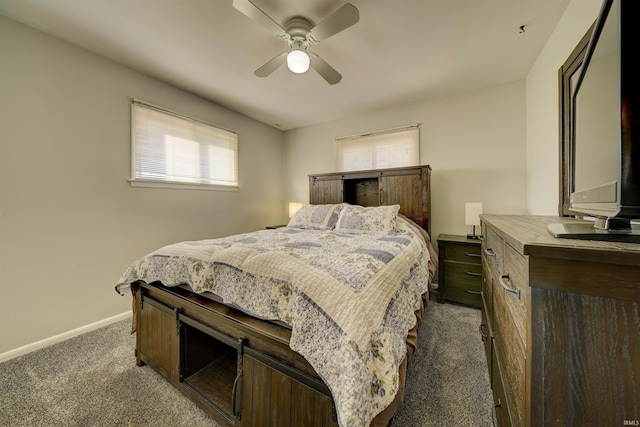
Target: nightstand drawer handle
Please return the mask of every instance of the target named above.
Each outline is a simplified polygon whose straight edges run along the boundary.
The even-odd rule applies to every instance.
[[[494,250],[490,248],[486,248],[484,251],[487,256],[494,257],[495,259],[496,255],[495,251],[492,251]]]
[[[472,276],[476,276],[477,277],[481,276],[481,273],[473,272],[465,270],[464,269],[464,274]]]
[[[501,276],[500,275],[499,281],[500,285],[507,291],[516,294],[516,295],[519,301],[521,298],[521,290],[519,289],[514,289],[505,284],[504,280],[509,280],[509,274],[505,274]]]
[[[473,290],[465,289],[464,289],[465,292],[476,295],[481,295],[481,293],[482,292]]]
[[[471,257],[481,257],[481,255],[479,254],[470,253],[468,252],[464,252],[464,256]]]

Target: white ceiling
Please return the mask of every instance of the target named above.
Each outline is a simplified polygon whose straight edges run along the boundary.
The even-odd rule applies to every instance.
[[[571,0],[350,0],[359,9],[360,22],[310,48],[343,75],[339,84],[329,85],[313,70],[297,76],[283,66],[266,78],[256,77],[253,72],[276,54],[288,50],[287,44],[235,9],[230,0],[0,0],[0,14],[106,57],[280,129],[290,129],[346,117],[382,107],[426,98],[446,96],[524,79]],[[346,0],[251,0],[282,26],[291,17],[301,15],[316,24],[344,4]]]

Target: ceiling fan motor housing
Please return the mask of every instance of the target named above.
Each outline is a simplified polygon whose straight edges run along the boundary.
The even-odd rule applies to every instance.
[[[303,17],[296,16],[288,20],[285,26],[285,31],[289,34],[291,38],[295,38],[299,37],[305,39],[306,39],[307,35],[313,26],[310,21]]]

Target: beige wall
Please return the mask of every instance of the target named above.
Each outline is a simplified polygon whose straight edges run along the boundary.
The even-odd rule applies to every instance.
[[[258,229],[281,221],[283,215],[282,132],[195,96],[145,76],[8,19],[0,18],[0,354],[129,311],[131,298],[118,296],[113,287],[130,262],[162,245],[177,241],[221,236]],[[133,96],[238,131],[240,156],[239,192],[132,188],[127,181],[130,174],[130,119],[129,100]]]
[[[527,201],[528,209],[532,214],[551,215],[558,215],[559,193],[559,146],[558,71],[596,18],[603,0],[572,0],[544,49],[526,78],[527,110]]]
[[[334,138],[342,136],[416,123],[421,123],[420,163],[432,166],[432,237],[434,242],[439,233],[467,234],[472,229],[464,225],[464,202],[482,202],[485,213],[526,213],[526,167],[525,82],[521,81],[484,90],[442,99],[429,100],[382,109],[363,115],[329,123],[297,129],[285,132],[285,200],[308,202],[308,174],[334,171]]]

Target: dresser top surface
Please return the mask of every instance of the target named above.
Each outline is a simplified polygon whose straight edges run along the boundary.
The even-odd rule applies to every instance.
[[[548,224],[573,222],[577,220],[570,218],[553,216],[503,215],[483,214],[480,219],[495,231],[511,246],[524,255],[569,258],[587,257],[592,259],[601,256],[608,256],[607,262],[612,262],[611,256],[615,255],[614,263],[640,265],[640,244],[560,238],[553,237],[547,228]]]

